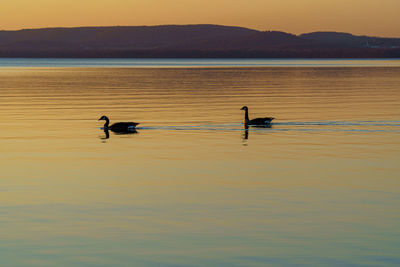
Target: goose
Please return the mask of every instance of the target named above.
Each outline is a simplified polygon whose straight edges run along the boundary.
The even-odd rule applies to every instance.
[[[98,120],[105,120],[105,122],[103,130],[106,131],[110,130],[117,133],[130,132],[136,132],[136,126],[140,123],[130,122],[119,122],[115,123],[110,126],[109,125],[109,119],[107,116],[103,116]]]
[[[248,108],[247,106],[243,106],[241,109],[241,110],[245,110],[245,116],[244,123],[245,127],[248,126],[269,126],[271,125],[271,121],[275,118],[272,117],[258,118],[250,120],[248,114]]]

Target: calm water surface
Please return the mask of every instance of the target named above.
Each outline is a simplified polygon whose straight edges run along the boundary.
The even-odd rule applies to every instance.
[[[39,60],[12,66],[3,58],[0,62],[0,201],[0,259],[3,266],[264,266],[268,265],[383,266],[400,266],[400,61],[334,61],[306,62],[307,66],[288,61],[278,67],[270,65],[257,66],[257,60],[249,67],[242,64],[227,66],[220,62],[215,65],[188,65],[178,60],[179,66],[168,60],[158,65],[110,66],[112,61],[94,66],[89,61],[79,60],[69,66],[46,64]],[[98,117],[108,115],[112,122],[123,121],[140,122],[138,133],[126,135],[111,134],[107,140]],[[272,116],[277,119],[271,128],[243,129],[243,105],[249,106],[250,117]]]

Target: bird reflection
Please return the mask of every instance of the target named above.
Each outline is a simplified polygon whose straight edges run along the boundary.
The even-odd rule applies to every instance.
[[[109,131],[108,130],[104,130],[105,136],[104,137],[100,137],[100,139],[105,140],[105,139],[109,139]]]
[[[248,140],[249,136],[249,129],[250,127],[255,128],[272,128],[272,124],[264,125],[250,125],[250,126],[246,124],[244,124],[244,129],[242,135],[242,140]]]
[[[248,128],[249,128],[248,125],[244,125],[243,140],[247,140],[248,138],[249,133]]]
[[[111,131],[113,132],[117,135],[123,135],[134,134],[138,134],[138,131],[135,129],[130,129],[132,130],[122,131]],[[105,135],[101,137],[100,138],[100,139],[105,140],[110,138],[109,130],[107,129],[103,129]]]

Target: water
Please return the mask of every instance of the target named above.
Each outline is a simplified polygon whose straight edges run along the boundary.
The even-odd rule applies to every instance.
[[[298,61],[284,60],[284,65],[274,66],[279,61],[237,60],[229,66],[225,61],[169,60],[146,61],[102,60],[94,65],[93,60],[43,60],[24,59],[10,65],[10,59],[0,59],[0,164],[1,168],[0,191],[0,257],[3,266],[220,266],[313,265],[396,266],[400,264],[400,197],[399,167],[400,151],[400,65],[396,60],[343,61],[339,60]],[[112,122],[131,121],[141,122],[136,134],[120,135],[111,132],[107,140],[98,117],[108,115]],[[250,118],[272,116],[276,118],[271,128],[243,128],[243,105],[249,106]]]

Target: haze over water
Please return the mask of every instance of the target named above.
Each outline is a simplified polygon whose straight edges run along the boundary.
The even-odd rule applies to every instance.
[[[399,167],[400,150],[400,60],[227,60],[128,60],[88,60],[0,59],[0,170],[0,259],[5,266],[261,266],[269,265],[395,266],[400,264],[400,198]],[[127,121],[140,122],[138,133],[126,135],[111,134],[107,140],[98,117],[108,115],[112,122]],[[249,106],[250,118],[272,116],[276,118],[271,128],[243,128],[243,105]]]

